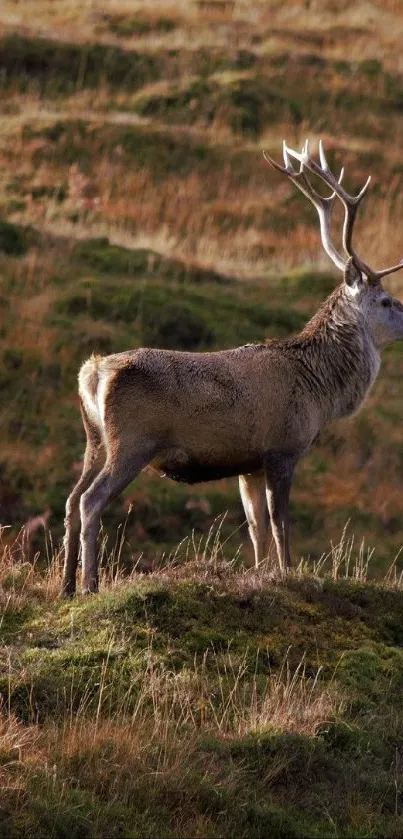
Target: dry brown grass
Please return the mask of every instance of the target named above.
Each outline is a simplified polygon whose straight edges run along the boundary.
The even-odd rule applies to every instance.
[[[226,793],[219,811],[224,816],[232,800],[248,794],[245,784],[252,784],[252,798],[261,793],[265,801],[278,794],[285,807],[299,809],[301,788],[310,807],[310,781],[295,780],[303,765],[316,787],[316,773],[320,772],[320,790],[334,783],[334,766],[341,766],[340,745],[333,751],[328,745],[328,734],[350,738],[356,750],[346,768],[360,780],[361,759],[367,776],[369,740],[361,757],[362,720],[357,711],[351,716],[351,703],[365,700],[360,680],[373,672],[375,650],[386,650],[384,680],[399,678],[398,662],[389,647],[371,641],[380,606],[386,602],[374,586],[364,587],[371,555],[361,544],[357,550],[347,530],[307,578],[303,563],[290,580],[279,585],[271,571],[237,571],[233,562],[224,562],[219,523],[205,542],[192,541],[186,566],[181,560],[184,544],[163,570],[124,578],[115,562],[119,555],[119,539],[108,571],[103,571],[100,595],[91,600],[79,598],[69,605],[55,602],[60,578],[60,558],[53,555],[47,569],[25,561],[22,541],[1,551],[0,586],[6,643],[0,652],[3,703],[0,709],[0,813],[20,825],[28,818],[47,820],[42,808],[68,825],[78,812],[96,837],[105,833],[105,813],[115,806],[162,809],[164,820],[169,817],[174,835],[217,835],[213,828],[217,817],[210,804],[218,790]],[[174,634],[178,619],[189,616],[186,600],[197,584],[208,608],[210,593],[219,594],[226,610],[225,597],[236,592],[240,632],[249,627],[252,649],[232,635],[226,646],[202,633],[204,648],[180,658],[194,636],[190,624],[181,638]],[[253,601],[255,609],[272,609],[268,649],[256,647],[258,628],[242,606]],[[159,629],[145,607],[145,626],[132,604],[148,592],[163,620]],[[303,625],[310,651],[303,655],[291,647],[271,666],[280,638],[300,647]],[[360,827],[377,806],[373,796],[364,811],[353,807],[349,818]],[[324,646],[315,650],[315,628],[319,601],[323,607]],[[390,589],[403,587],[395,562],[383,584]],[[380,776],[383,784],[401,783],[398,765]],[[356,650],[344,633],[352,631],[362,636],[365,648]],[[324,575],[336,581],[325,588]],[[336,582],[348,579],[355,582],[347,585]],[[115,818],[125,819],[120,809]]]
[[[73,670],[70,687],[64,688],[59,718],[37,722],[38,706],[32,689],[26,684],[33,722],[22,724],[11,710],[12,681],[24,668],[24,641],[16,635],[2,650],[2,669],[8,668],[9,697],[0,709],[1,807],[18,807],[22,815],[39,787],[41,796],[52,798],[52,807],[63,809],[68,806],[68,794],[72,784],[91,790],[106,800],[119,801],[121,806],[130,804],[135,789],[146,779],[148,796],[161,795],[161,790],[181,789],[186,778],[199,785],[206,778],[213,784],[236,787],[240,768],[224,766],[205,750],[203,744],[208,737],[228,744],[253,735],[290,733],[315,738],[319,729],[343,712],[346,703],[343,694],[332,679],[323,681],[320,668],[307,674],[304,657],[292,668],[286,655],[279,669],[264,676],[251,664],[248,649],[241,656],[232,654],[230,641],[226,651],[217,653],[212,649],[194,658],[193,667],[173,668],[161,661],[161,650],[154,649],[153,632],[146,648],[132,651],[131,679],[116,702],[116,689],[121,677],[118,650],[129,650],[134,642],[121,631],[117,637],[112,631],[104,654],[99,679],[91,676],[86,686],[78,667]],[[39,606],[50,616],[60,582],[60,562],[56,554],[45,571],[37,564],[24,561],[24,539],[22,534],[14,545],[2,547],[0,569],[0,598],[4,619]],[[194,545],[195,556],[190,565],[189,579],[197,575],[202,561],[206,561],[211,573],[230,573],[230,567],[222,568],[219,527],[204,545]],[[113,571],[103,573],[102,592],[120,591],[134,583]],[[272,765],[273,778],[284,770],[287,762],[280,760]],[[175,580],[175,562],[156,578],[161,580],[172,571]],[[25,642],[36,644],[29,633]],[[71,615],[71,632],[73,628],[74,609]]]
[[[151,779],[189,771],[201,737],[213,734],[225,741],[234,740],[253,734],[290,732],[315,737],[319,727],[344,711],[345,701],[332,681],[322,684],[319,668],[314,678],[306,676],[304,660],[292,671],[286,657],[279,671],[262,680],[247,664],[247,653],[240,663],[233,660],[230,650],[218,658],[215,653],[205,653],[201,661],[195,661],[193,672],[186,669],[175,672],[162,665],[150,644],[145,659],[117,706],[111,703],[111,695],[116,691],[117,672],[106,656],[94,697],[94,683],[88,683],[88,690],[80,682],[80,701],[77,709],[74,682],[68,692],[70,700],[58,725],[48,720],[42,727],[37,724],[23,725],[5,705],[0,709],[0,751],[7,759],[2,761],[2,793],[23,785],[27,775],[46,765],[63,780],[68,778],[73,766],[80,780],[92,786],[107,785],[109,793],[124,801],[132,788],[134,775],[147,773]],[[13,650],[13,669],[16,662]]]
[[[229,559],[226,541],[221,535],[225,516],[221,516],[214,522],[206,536],[192,535],[183,539],[169,555],[164,555],[150,567],[143,564],[141,554],[132,572],[128,574],[122,567],[121,558],[126,536],[124,524],[118,531],[112,545],[101,531],[99,545],[100,575],[100,593],[125,589],[141,580],[153,580],[163,582],[199,582],[214,583],[218,580],[226,590],[245,596],[285,581],[277,566],[275,551],[271,549],[268,558],[260,568],[240,566],[241,545]],[[50,531],[45,530],[46,556],[42,556],[38,553],[31,557],[29,543],[23,528],[16,538],[9,535],[9,528],[3,526],[0,530],[0,601],[3,613],[20,612],[30,603],[53,603],[58,600],[62,581],[63,551],[53,545]],[[376,565],[376,550],[363,541],[358,543],[347,522],[338,541],[331,542],[329,550],[312,563],[300,557],[291,575],[291,579],[315,578],[319,586],[328,575],[334,580],[345,579],[367,582],[373,578],[372,565]],[[403,588],[403,572],[400,559],[401,548],[382,577],[377,580],[377,585],[398,589]],[[287,670],[287,680],[293,678]]]
[[[384,55],[386,61],[395,63],[400,54],[400,44],[403,27],[402,9],[399,0],[378,0],[369,4],[362,0],[354,4],[332,0],[313,0],[308,4],[303,0],[292,0],[286,4],[276,1],[254,0],[253,4],[240,0],[234,3],[217,0],[209,2],[180,2],[173,6],[171,0],[160,0],[147,9],[147,16],[156,19],[160,16],[170,17],[177,26],[173,32],[157,32],[124,39],[130,47],[141,45],[155,50],[163,46],[188,47],[190,36],[194,47],[204,46],[207,39],[210,46],[226,47],[231,40],[256,49],[283,49],[291,37],[294,50],[305,51],[309,45],[308,33],[313,40],[320,35],[324,40],[324,48],[329,57],[344,58],[347,52],[352,61]],[[89,2],[80,3],[69,0],[55,4],[52,0],[30,0],[30,18],[28,24],[24,4],[3,0],[0,16],[0,22],[6,30],[18,27],[23,30],[80,42],[96,38],[106,43],[120,43],[121,39],[106,29],[103,22],[105,15],[133,17],[137,14],[145,14],[144,5],[136,0],[128,3],[123,0],[105,0],[102,6],[102,14]],[[260,35],[258,48],[253,42],[253,34]],[[341,30],[338,38],[332,34],[336,26]],[[263,46],[259,43],[263,34]]]
[[[274,214],[292,194],[292,188],[274,176],[262,159],[261,152],[264,147],[278,156],[278,136],[289,135],[289,127],[276,126],[276,130],[263,137],[257,146],[249,147],[250,175],[240,186],[236,169],[232,168],[233,139],[227,128],[225,140],[229,148],[228,160],[219,174],[202,174],[195,169],[188,175],[172,175],[159,182],[147,168],[140,168],[127,158],[122,148],[117,145],[114,157],[98,153],[94,134],[93,168],[85,173],[78,163],[71,165],[44,163],[36,166],[33,159],[38,149],[38,140],[24,140],[18,130],[14,135],[12,149],[8,140],[4,162],[10,179],[13,173],[28,176],[25,188],[26,209],[10,216],[17,222],[32,223],[40,229],[58,233],[68,232],[76,237],[107,235],[116,243],[136,247],[137,243],[147,242],[158,250],[244,277],[263,275],[269,270],[287,270],[299,265],[328,266],[328,260],[322,253],[316,228],[298,221],[297,215],[291,229],[284,232],[264,220],[268,210]],[[400,230],[396,220],[402,216],[401,176],[396,175],[390,182],[386,171],[377,175],[374,182],[383,194],[369,197],[358,223],[357,238],[365,259],[377,266],[392,262],[400,257]],[[339,139],[339,160],[346,163],[348,178],[354,190],[369,171],[362,164],[356,172],[359,155],[348,139]],[[31,192],[37,186],[54,188],[54,196],[32,201]],[[400,157],[397,137],[388,152],[388,165],[398,161]],[[61,204],[57,199],[62,181],[67,183],[69,199]],[[302,127],[289,141],[299,147],[308,128]],[[219,126],[212,125],[206,136],[223,141]],[[400,291],[401,282],[398,276],[390,281]],[[230,233],[222,221],[226,218],[232,219]],[[78,213],[80,219],[70,222],[71,213]],[[312,152],[316,144],[313,136]]]
[[[60,554],[53,548],[49,534],[47,542],[47,556],[45,560],[37,555],[31,560],[29,556],[29,545],[23,529],[17,537],[9,540],[7,527],[1,527],[0,532],[0,600],[3,617],[8,612],[18,612],[25,608],[29,602],[54,602],[59,594],[61,582],[61,573]]]

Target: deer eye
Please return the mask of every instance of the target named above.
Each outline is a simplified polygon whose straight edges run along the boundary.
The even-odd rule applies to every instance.
[[[390,308],[392,304],[392,301],[387,298],[383,298],[381,302],[381,305],[386,308]]]

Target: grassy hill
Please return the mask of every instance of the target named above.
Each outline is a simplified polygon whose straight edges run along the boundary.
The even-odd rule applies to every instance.
[[[272,566],[255,573],[236,480],[186,487],[144,473],[105,513],[100,539],[103,573],[100,595],[68,604],[57,601],[65,499],[80,472],[84,443],[76,392],[78,367],[92,352],[107,353],[143,345],[204,350],[295,334],[340,279],[321,249],[315,209],[264,163],[262,149],[280,159],[282,137],[297,148],[309,136],[313,151],[322,136],[333,167],[346,166],[346,184],[353,192],[372,173],[372,188],[357,224],[357,250],[376,269],[402,257],[403,11],[395,0],[373,2],[204,0],[182,3],[107,0],[102,4],[30,0],[28,18],[24,4],[3,0],[0,11],[0,387],[1,391],[0,514],[2,544],[0,555],[0,832],[3,837],[245,837],[402,836],[403,753],[402,728],[403,647],[401,549],[403,347],[397,344],[384,353],[380,377],[359,415],[331,426],[299,465],[292,493],[293,547],[297,570],[284,582]],[[38,530],[30,544],[18,531],[42,511],[48,519],[46,538]],[[385,284],[402,299],[403,277],[396,273]]]
[[[401,836],[403,775],[402,749],[403,697],[403,594],[400,581],[393,574],[382,584],[370,584],[358,557],[350,557],[347,542],[338,546],[332,554],[332,575],[295,574],[285,584],[266,572],[240,571],[221,559],[218,540],[189,552],[186,565],[175,561],[165,570],[124,579],[111,571],[103,578],[100,595],[66,604],[54,598],[61,580],[54,562],[45,573],[6,550],[2,556],[3,644],[0,662],[0,693],[3,701],[0,718],[0,815],[3,837],[141,837],[145,836],[200,837],[338,837]]]

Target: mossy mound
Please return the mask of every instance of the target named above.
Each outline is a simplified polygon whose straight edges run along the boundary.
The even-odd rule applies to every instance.
[[[144,827],[150,835],[197,835],[197,822],[212,836],[252,836],[311,837],[330,836],[363,837],[371,833],[398,838],[400,817],[396,810],[396,783],[400,783],[400,767],[396,760],[403,710],[403,593],[347,580],[290,579],[284,584],[253,583],[224,565],[206,570],[203,582],[194,568],[177,580],[174,571],[132,581],[88,599],[79,598],[72,604],[42,603],[36,598],[8,611],[2,625],[3,641],[14,648],[12,671],[5,660],[0,669],[0,690],[22,733],[34,718],[40,725],[42,747],[54,766],[51,782],[27,749],[27,762],[12,764],[26,791],[22,806],[13,810],[6,789],[0,794],[3,822],[12,837],[26,824],[33,836],[43,836],[50,808],[63,790],[63,835],[103,835],[112,812],[115,826],[110,835],[134,835]],[[150,725],[166,708],[164,741],[154,738]],[[304,731],[304,714],[318,715],[313,729]],[[4,747],[5,771],[10,772],[9,751]]]

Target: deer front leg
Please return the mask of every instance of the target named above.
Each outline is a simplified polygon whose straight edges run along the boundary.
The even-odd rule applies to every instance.
[[[244,509],[248,524],[250,537],[253,545],[255,558],[256,569],[267,555],[267,548],[269,521],[265,490],[266,488],[264,472],[258,472],[239,476],[239,485],[240,493]]]
[[[268,455],[265,460],[266,498],[271,520],[272,531],[276,546],[281,571],[289,571],[292,566],[289,541],[289,498],[293,475],[297,459],[295,456],[277,453]]]

